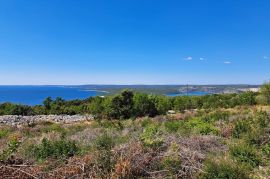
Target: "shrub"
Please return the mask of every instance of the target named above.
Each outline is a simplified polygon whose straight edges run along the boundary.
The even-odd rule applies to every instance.
[[[211,133],[214,134],[219,134],[219,130],[211,124],[207,122],[205,122],[201,119],[199,118],[196,118],[192,119],[187,122],[186,123],[187,127],[194,130],[199,133],[205,135],[207,135]]]
[[[114,163],[112,160],[112,153],[111,149],[113,148],[115,144],[113,138],[111,137],[106,133],[105,133],[96,140],[96,146],[98,150],[97,163],[99,168],[101,168],[103,172],[107,173],[111,170],[114,165]]]
[[[168,150],[163,158],[161,162],[161,165],[162,169],[168,170],[170,175],[174,175],[178,173],[178,171],[180,171],[182,167],[181,164],[182,163],[179,153],[180,155],[179,145],[173,142],[168,149]]]
[[[63,128],[60,124],[54,123],[50,123],[52,124],[45,125],[41,130],[42,132],[49,133],[54,131],[62,134],[62,136],[65,136],[67,132],[65,128]]]
[[[270,104],[270,82],[266,82],[268,83],[264,83],[261,87],[260,93],[262,94],[260,94],[262,101],[260,101],[264,104]]]
[[[270,142],[269,142],[263,146],[262,149],[263,154],[265,154],[269,159],[270,157]]]
[[[144,128],[153,123],[153,121],[147,117],[148,118],[144,118],[141,122],[141,126]]]
[[[253,124],[252,127],[251,127],[249,132],[244,136],[244,140],[249,144],[253,145],[260,146],[262,142],[263,141],[265,136],[265,132],[264,129],[260,128],[261,127],[257,124]]]
[[[110,129],[114,128],[118,130],[122,130],[123,129],[122,122],[119,120],[112,121],[110,120],[97,120],[100,127],[108,129]]]
[[[28,155],[32,155],[37,159],[41,159],[54,158],[58,159],[71,157],[78,153],[79,152],[79,148],[76,144],[75,142],[63,139],[56,141],[51,141],[46,138],[45,138],[41,141],[43,142],[39,145],[31,145],[28,150]]]
[[[8,146],[8,147],[2,151],[2,153],[0,155],[0,161],[4,161],[8,159],[14,152],[16,152],[20,144],[20,142],[17,138],[13,138],[9,141]]]
[[[3,138],[7,137],[9,135],[10,131],[9,129],[4,129],[0,128],[0,139]]]
[[[261,162],[260,157],[257,155],[256,150],[256,149],[249,145],[244,144],[240,143],[239,144],[235,144],[231,146],[230,147],[230,155],[238,162],[252,168],[259,166],[259,165]]]
[[[140,137],[141,141],[143,142],[144,146],[157,149],[158,148],[163,144],[163,139],[161,137],[161,133],[159,129],[159,126],[156,124],[152,124],[145,128],[143,132]]]
[[[243,134],[249,131],[250,129],[250,125],[247,120],[240,120],[236,122],[233,132],[233,137],[238,138],[240,138],[242,134]]]
[[[179,157],[169,156],[167,156],[163,158],[162,163],[162,168],[169,171],[171,175],[172,174],[176,174],[179,169],[180,171],[181,167],[181,161]]]
[[[211,122],[211,123],[219,120],[226,121],[227,121],[229,117],[229,113],[228,112],[216,111],[215,112],[205,115],[202,117],[202,120],[206,122]]]
[[[205,173],[203,173],[198,177],[201,179],[247,179],[249,178],[245,170],[236,164],[231,161],[223,160],[216,161],[210,160],[209,160],[204,163],[206,163],[204,169]]]
[[[177,132],[181,125],[183,125],[183,122],[179,121],[166,121],[164,124],[167,131],[172,133]]]
[[[98,138],[97,138],[96,142],[96,146],[98,150],[110,150],[112,149],[114,145],[114,141],[113,141],[112,137],[111,137],[106,133],[102,135]]]
[[[263,111],[256,113],[255,115],[256,119],[255,117],[255,122],[259,124],[261,128],[264,128],[268,126],[270,122],[270,120],[268,114],[265,112],[261,112]]]

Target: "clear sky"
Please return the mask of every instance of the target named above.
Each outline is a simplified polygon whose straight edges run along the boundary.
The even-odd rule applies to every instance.
[[[122,84],[234,84],[238,83],[259,84],[270,79],[270,0],[129,0],[0,0],[0,84]]]

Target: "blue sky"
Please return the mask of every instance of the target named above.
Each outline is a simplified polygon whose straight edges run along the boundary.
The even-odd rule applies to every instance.
[[[15,84],[187,84],[234,84],[238,83],[259,84],[270,79],[270,0],[162,0],[77,0],[0,0],[0,84],[6,85]]]

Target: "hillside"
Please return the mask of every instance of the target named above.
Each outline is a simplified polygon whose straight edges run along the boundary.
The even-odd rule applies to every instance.
[[[174,177],[179,178],[211,178],[227,176],[233,178],[268,178],[270,170],[270,143],[269,139],[270,121],[270,107],[255,107],[239,107],[231,109],[225,109],[190,111],[169,115],[158,116],[154,118],[145,117],[134,120],[92,120],[83,122],[59,123],[42,121],[34,123],[27,123],[17,126],[9,126],[1,124],[0,141],[0,158],[1,164],[0,171],[1,177],[40,178],[72,178],[76,177],[83,178],[135,178],[139,177],[164,178]]]
[[[115,94],[119,93],[123,90],[126,89],[133,90],[137,92],[147,93],[160,94],[158,95],[171,94],[175,94],[179,93],[186,94],[188,87],[188,91],[191,92],[198,91],[203,92],[220,94],[225,93],[237,93],[245,91],[252,88],[258,88],[261,86],[259,85],[244,85],[238,84],[240,85],[187,85],[175,85],[93,85],[73,86],[86,90],[93,90],[106,91],[110,93],[108,94]]]
[[[235,179],[244,178],[268,178],[270,174],[270,83],[262,85],[260,92],[246,92],[238,94],[220,94],[200,96],[186,96],[168,97],[160,95],[152,95],[125,90],[115,96],[95,97],[83,100],[66,101],[60,98],[53,100],[49,98],[45,99],[43,105],[30,106],[5,103],[0,105],[0,176],[4,178],[128,178],[227,178]]]

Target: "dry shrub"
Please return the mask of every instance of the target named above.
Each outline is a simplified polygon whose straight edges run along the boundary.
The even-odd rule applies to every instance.
[[[183,113],[178,113],[170,115],[170,118],[176,120],[184,120],[195,117],[197,115],[197,111],[193,110],[187,110]]]
[[[170,177],[183,178],[190,178],[194,176],[194,174],[201,171],[203,166],[203,162],[206,158],[209,152],[223,151],[228,150],[219,142],[219,138],[212,136],[195,136],[182,138],[178,138],[174,136],[168,136],[164,145],[160,149],[156,150],[149,148],[145,148],[139,141],[133,140],[121,146],[114,149],[114,157],[116,160],[115,170],[113,176],[128,178],[137,177],[166,178]]]
[[[223,126],[221,129],[221,136],[226,138],[230,138],[232,136],[234,128],[232,125],[226,125],[228,126]]]
[[[116,162],[115,166],[115,170],[113,174],[111,175],[115,178],[127,178],[131,177],[131,165],[130,161],[126,160],[124,160],[120,159],[120,160]]]
[[[179,138],[175,138],[174,136],[170,136],[165,140],[168,146],[172,143],[176,143],[179,147],[180,146],[179,150],[179,154],[181,159],[181,168],[178,172],[177,177],[180,178],[191,178],[195,173],[200,172],[203,166],[203,162],[206,158],[208,153],[213,152],[221,152],[227,150],[225,146],[224,146],[219,142],[219,138],[215,136],[195,136]]]
[[[207,153],[217,151],[223,151],[227,149],[219,143],[219,138],[212,136],[193,136],[180,138],[172,135],[167,137],[166,141],[160,149],[156,150],[149,148],[145,148],[138,139],[132,138],[126,143],[115,147],[111,150],[112,154],[111,159],[113,161],[110,173],[105,172],[99,167],[97,157],[98,151],[93,151],[89,154],[82,157],[77,156],[70,158],[60,165],[55,165],[46,163],[42,166],[31,165],[18,167],[10,166],[2,166],[0,169],[1,176],[5,176],[5,178],[11,178],[17,176],[21,176],[18,178],[46,178],[50,179],[67,178],[136,178],[140,177],[161,178],[167,178],[171,177],[178,178],[192,178],[196,172],[200,172],[204,164],[202,164],[206,157]],[[46,170],[49,165],[54,166],[53,170]]]
[[[153,150],[152,152],[144,150],[144,148],[140,142],[135,140],[129,140],[131,141],[119,147],[114,148],[114,157],[117,161],[115,169],[114,176],[120,176],[118,177],[125,175],[128,179],[129,177],[144,176],[148,176],[147,171],[149,171],[150,170],[153,157]],[[123,165],[124,163],[125,167],[123,169]]]
[[[70,136],[68,136],[68,139],[76,141],[80,141],[80,143],[85,144],[87,144],[93,141],[102,133],[102,129],[98,128],[88,128],[84,130],[76,133]]]
[[[156,122],[162,122],[167,121],[169,116],[167,117],[168,116],[163,116],[159,115],[161,116],[157,116],[152,119]]]
[[[6,166],[0,166],[0,174],[1,178],[6,179],[30,179],[35,178],[34,176],[29,173],[28,173],[24,171],[19,168],[12,167]]]
[[[74,178],[89,178],[94,177],[95,179],[95,169],[93,166],[93,156],[91,155],[87,155],[83,157],[77,157],[71,158],[64,163],[60,165],[58,161],[48,161],[41,165],[40,166],[28,164],[27,163],[19,165],[4,165],[0,166],[0,179],[3,175],[5,179],[6,178],[16,178],[20,179],[41,178],[51,179]],[[54,170],[47,171],[49,165],[53,166]]]

